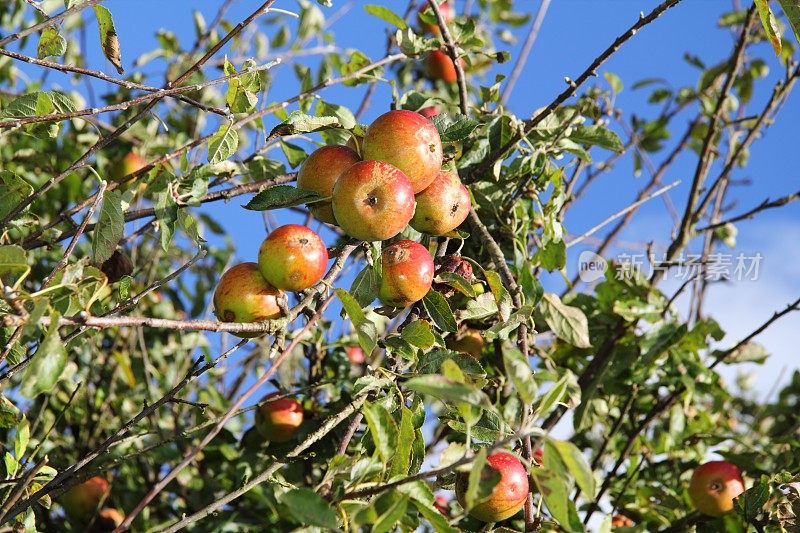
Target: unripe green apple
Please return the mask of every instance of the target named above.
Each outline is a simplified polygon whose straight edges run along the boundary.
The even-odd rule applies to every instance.
[[[408,176],[415,193],[421,192],[433,181],[441,167],[443,156],[441,140],[437,128],[432,122],[416,112],[407,110],[393,110],[378,117],[368,128],[363,141],[362,152],[365,159],[377,160],[392,164]]]
[[[339,176],[349,167],[360,160],[357,152],[346,146],[336,145],[322,146],[310,154],[303,163],[297,175],[297,187],[315,192],[325,197],[330,197],[335,183]],[[336,224],[330,201],[313,203],[309,205],[309,209],[318,220],[330,224]]]
[[[101,502],[108,494],[110,489],[108,481],[101,476],[95,476],[82,483],[74,486],[65,492],[61,497],[61,503],[68,515],[74,518],[82,520],[86,520],[94,514]]]
[[[500,479],[489,496],[478,503],[467,512],[470,516],[484,522],[497,522],[511,517],[521,509],[527,497],[529,491],[528,474],[525,468],[516,456],[507,452],[497,452],[488,456],[486,465],[481,473],[481,477],[488,479],[491,475],[490,469],[499,473]],[[466,503],[465,496],[468,485],[469,472],[459,472],[456,477],[455,489],[458,502],[465,508]]]
[[[425,65],[427,76],[432,80],[440,80],[446,83],[453,83],[457,81],[457,72],[454,63],[448,54],[440,50],[434,50],[428,54],[425,60]]]
[[[453,335],[448,336],[446,340],[446,347],[453,350],[469,354],[477,360],[481,357],[483,348],[485,343],[483,338],[478,330],[471,329],[467,329]]]
[[[116,508],[103,508],[98,513],[91,528],[89,533],[109,533],[116,529],[124,520],[124,514]]]
[[[304,413],[302,406],[296,399],[287,397],[264,403],[259,406],[255,414],[255,426],[258,432],[266,439],[272,442],[283,443],[292,439],[303,421]],[[262,402],[280,394],[274,391],[263,398]]]
[[[314,285],[322,278],[326,270],[328,259],[328,254],[325,244],[317,233],[305,226],[296,224],[289,224],[280,227],[270,233],[260,246],[258,257],[258,265],[260,273],[269,284],[278,289],[293,291],[301,291]]]
[[[419,8],[417,17],[421,29],[425,32],[436,34],[440,34],[440,30],[438,24],[431,24],[424,21],[422,19],[419,15],[427,10],[432,16],[434,14],[427,1],[423,1]],[[439,11],[445,23],[449,24],[453,19],[455,15],[454,11],[451,5],[446,0],[439,3]]]
[[[277,318],[281,316],[281,310],[276,299],[281,295],[281,291],[270,285],[259,272],[258,265],[252,262],[246,262],[235,265],[225,272],[220,279],[213,298],[215,313],[218,318],[225,322],[238,322],[247,323],[258,322]],[[235,333],[238,337],[249,338],[259,336],[263,333]]]
[[[372,160],[357,162],[342,173],[334,186],[332,204],[336,220],[345,233],[357,239],[368,241],[376,241],[388,239],[400,233],[407,225],[414,213],[414,192],[409,178],[401,171],[389,163]]]
[[[432,183],[424,190],[416,195],[417,206],[410,225],[418,231],[434,235],[443,235],[455,229],[464,222],[468,215],[471,205],[469,192],[455,173],[447,171],[440,171]]]
[[[744,492],[744,483],[739,467],[727,461],[711,461],[701,465],[693,472],[688,491],[691,499],[696,509],[703,514],[713,517],[722,516],[732,511],[734,507],[734,499]]]
[[[381,276],[379,290],[379,298],[384,304],[396,307],[405,307],[423,298],[431,288],[434,271],[433,259],[427,248],[418,243],[408,240],[401,240],[382,249],[381,268]]]

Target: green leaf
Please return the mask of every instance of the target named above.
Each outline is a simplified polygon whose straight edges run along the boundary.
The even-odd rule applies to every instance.
[[[800,42],[800,2],[797,0],[778,0],[778,1],[792,28],[798,42]],[[760,0],[756,3],[757,5],[761,2],[766,0]]]
[[[284,153],[291,168],[294,168],[300,165],[306,158],[306,154],[303,149],[293,144],[281,140],[279,144],[283,153]]]
[[[488,497],[493,493],[495,487],[500,480],[500,473],[487,465],[487,455],[486,448],[481,448],[478,452],[470,465],[467,488],[464,495],[467,511]]]
[[[515,348],[511,348],[503,351],[503,357],[506,373],[511,380],[517,393],[522,401],[527,405],[532,404],[536,396],[537,388],[529,361],[526,359],[521,351]]]
[[[439,373],[445,360],[451,360],[457,364],[464,373],[476,375],[485,375],[486,371],[476,359],[466,354],[450,350],[433,350],[422,355],[419,359],[416,369],[417,374],[434,374]]]
[[[428,349],[434,344],[436,340],[428,322],[423,320],[416,320],[406,325],[401,332],[401,337],[414,346],[424,349]]]
[[[470,320],[479,320],[496,314],[498,310],[494,297],[491,293],[486,293],[480,295],[473,299],[469,300],[463,310],[459,310],[457,314],[459,321]]]
[[[593,499],[596,493],[595,480],[588,462],[576,445],[571,442],[552,439],[547,439],[545,445],[544,457],[549,458],[546,460],[558,459],[566,468],[575,480],[581,491],[591,499]]]
[[[221,126],[209,139],[207,159],[210,164],[216,164],[226,160],[236,152],[239,140],[237,132],[229,122]]]
[[[437,398],[445,402],[462,402],[479,407],[491,409],[492,405],[488,398],[484,393],[473,386],[450,379],[440,375],[424,375],[412,378],[405,383],[405,387],[420,393],[429,395]]]
[[[557,337],[578,348],[591,348],[590,344],[587,318],[581,309],[563,304],[560,298],[552,293],[545,293],[539,305],[541,311],[547,324]]]
[[[577,514],[574,503],[569,499],[569,487],[565,478],[548,468],[535,468],[532,472],[537,488],[542,495],[547,509],[564,531],[575,533],[583,532],[584,528]],[[547,462],[547,451],[544,457]]]
[[[161,235],[161,242],[163,250],[167,251],[174,235],[176,225],[178,218],[178,207],[170,191],[165,191],[156,195],[156,199],[155,214],[158,221]]]
[[[6,429],[14,427],[18,424],[22,417],[22,414],[18,408],[7,398],[3,395],[0,395],[0,429]]]
[[[780,27],[778,26],[777,21],[769,6],[769,0],[755,0],[755,4],[757,8],[762,25],[777,57],[780,56],[782,48]]]
[[[377,296],[378,292],[378,285],[377,276],[375,270],[372,266],[368,265],[356,276],[351,287],[350,292],[362,308],[371,304]]]
[[[537,417],[542,414],[548,413],[555,404],[561,401],[567,389],[569,375],[566,375],[561,378],[545,393],[534,411],[534,416]]]
[[[439,283],[444,283],[452,287],[462,293],[471,298],[472,298],[478,295],[470,283],[462,276],[458,274],[450,272],[442,272],[437,275],[436,282]]]
[[[427,313],[439,329],[444,331],[455,332],[458,328],[452,311],[446,299],[439,293],[431,289],[425,296],[422,301],[424,307]]]
[[[27,449],[30,438],[30,427],[27,419],[23,417],[17,427],[14,442],[14,451],[16,459],[21,459]]]
[[[337,288],[335,292],[356,330],[361,348],[362,348],[367,356],[371,354],[377,344],[377,330],[374,323],[366,318],[365,314],[358,302],[345,289]]]
[[[50,318],[50,325],[45,336],[34,355],[31,363],[28,367],[22,379],[23,386],[22,393],[29,398],[33,398],[43,392],[49,392],[61,377],[67,362],[67,352],[58,332],[59,313],[53,313]]]
[[[369,14],[377,17],[402,30],[404,30],[408,27],[404,19],[385,6],[370,4],[364,5],[364,10]]]
[[[333,508],[320,496],[312,490],[307,488],[296,488],[282,495],[280,499],[281,503],[286,506],[290,513],[299,524],[319,527],[332,530],[337,529],[337,523],[336,514]]]
[[[27,273],[30,269],[27,263],[26,254],[25,250],[21,247],[16,245],[4,245],[0,247],[0,276],[10,273]]]
[[[245,205],[243,207],[250,210],[261,211],[283,208],[323,201],[327,199],[316,192],[288,185],[276,185],[260,192]]]
[[[306,114],[299,110],[295,110],[288,116],[286,120],[272,129],[267,138],[269,140],[277,137],[315,132],[328,129],[341,127],[338,118],[333,116],[314,116]]]
[[[744,344],[724,358],[724,362],[728,364],[736,364],[744,362],[748,362],[763,363],[770,355],[767,349],[762,345],[753,341],[751,341]],[[722,353],[716,350],[711,356],[716,356]]]
[[[420,513],[430,524],[436,533],[458,533],[460,530],[450,526],[446,517],[437,509],[415,500],[414,503]]]
[[[494,325],[485,332],[485,338],[490,341],[496,338],[503,340],[505,340],[511,332],[515,330],[528,321],[532,312],[532,308],[526,305],[515,311],[507,321],[501,321]]]
[[[620,152],[624,149],[624,145],[618,135],[612,131],[602,126],[596,125],[591,126],[576,126],[568,138],[579,144],[586,145],[592,145],[616,152]]]
[[[389,464],[395,453],[395,448],[398,438],[398,429],[395,421],[385,407],[379,403],[367,403],[362,409],[368,425],[373,442],[384,463]]]
[[[401,408],[401,416],[396,447],[393,454],[389,476],[391,478],[397,476],[406,476],[409,472],[411,452],[415,435],[412,412],[404,405]]]
[[[37,54],[39,58],[43,58],[51,56],[61,56],[65,54],[67,47],[66,40],[60,35],[56,26],[49,26],[42,31],[37,48]]]
[[[476,129],[479,124],[478,122],[464,115],[459,114],[451,115],[443,113],[430,118],[436,126],[443,143],[454,143],[462,141],[468,137]]]
[[[4,218],[23,200],[33,192],[33,187],[24,180],[11,171],[3,170],[0,173],[0,218]]]
[[[496,271],[485,270],[484,274],[497,303],[499,313],[502,320],[507,321],[510,317],[513,306],[512,298],[504,286],[500,276]]]
[[[403,516],[405,514],[409,499],[409,496],[405,495],[401,495],[392,504],[375,522],[372,526],[371,533],[388,533],[394,526]],[[391,498],[395,498],[395,495],[391,495]]]
[[[107,59],[114,65],[120,75],[125,73],[121,63],[121,55],[119,42],[111,13],[107,8],[98,5],[93,6],[98,23],[102,50]]]
[[[133,279],[130,275],[125,275],[119,280],[118,285],[118,292],[120,300],[127,300],[130,296],[130,290],[132,285]]]
[[[103,263],[111,257],[123,236],[124,226],[124,217],[122,207],[122,193],[118,190],[113,190],[104,192],[103,202],[99,216],[93,235],[92,249],[93,253],[93,261],[98,264]]]

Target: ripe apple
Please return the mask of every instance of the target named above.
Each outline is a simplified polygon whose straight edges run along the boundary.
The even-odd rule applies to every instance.
[[[281,316],[281,311],[276,299],[281,295],[281,291],[270,285],[259,272],[258,265],[252,262],[246,262],[235,265],[225,272],[220,279],[213,298],[215,313],[220,320],[227,322],[241,322],[245,323],[258,322],[277,318]],[[260,336],[262,333],[236,333],[239,337],[248,338]]]
[[[357,152],[346,146],[336,145],[322,146],[310,154],[303,163],[297,175],[297,187],[315,192],[325,197],[331,197],[336,179],[349,167],[360,160]],[[311,203],[308,208],[318,220],[330,224],[336,224],[330,201]]]
[[[72,517],[79,519],[87,519],[93,515],[102,501],[108,494],[110,489],[108,481],[101,476],[95,476],[82,483],[74,486],[65,492],[61,497],[61,501],[66,513]]]
[[[490,469],[495,470],[500,476],[500,480],[494,488],[491,495],[477,504],[468,511],[469,515],[484,522],[495,522],[507,519],[517,513],[522,507],[529,493],[528,475],[525,468],[516,456],[507,452],[497,452],[487,457],[487,464],[481,474],[483,478],[489,478],[491,474]],[[459,472],[456,478],[455,489],[458,502],[465,508],[465,494],[468,487],[468,473]]]
[[[620,514],[616,514],[612,516],[611,524],[612,528],[624,527],[626,528],[633,527],[635,524],[633,520],[628,517]]]
[[[336,182],[333,190],[332,205],[337,222],[347,234],[357,239],[368,241],[375,241],[388,239],[400,233],[407,225],[414,213],[414,191],[408,176],[391,164],[373,160],[359,162],[346,169]]]
[[[429,119],[440,114],[440,112],[438,108],[434,106],[428,106],[423,108],[418,111],[421,115]]]
[[[110,533],[120,525],[124,520],[124,514],[116,508],[104,508],[99,511],[98,515],[95,519],[92,527],[89,533]]]
[[[261,244],[258,255],[258,262],[259,270],[265,280],[275,288],[292,291],[301,291],[317,283],[325,275],[328,259],[328,254],[325,244],[317,233],[305,226],[296,224],[288,224],[275,229]]]
[[[469,192],[455,173],[448,171],[440,171],[432,183],[424,190],[416,195],[417,206],[413,217],[410,223],[412,227],[418,231],[434,235],[443,235],[453,230],[463,223],[468,216],[471,205]]]
[[[543,463],[543,448],[536,448],[533,453],[533,457],[535,460],[537,466],[541,466]]]
[[[474,329],[467,329],[446,338],[446,347],[452,350],[466,353],[477,359],[481,357],[483,348],[485,343],[483,338],[479,331]]]
[[[409,240],[400,240],[382,249],[381,269],[381,276],[379,288],[379,298],[384,304],[396,307],[405,307],[423,298],[431,288],[434,271],[433,259],[427,248],[420,244]]]
[[[296,399],[287,397],[264,403],[257,408],[255,415],[255,425],[258,432],[266,439],[272,442],[283,443],[292,439],[303,421],[304,413],[302,406]],[[262,402],[280,394],[277,391],[264,396]]]
[[[433,80],[441,80],[446,83],[453,83],[457,81],[457,74],[455,66],[452,60],[448,54],[440,50],[434,50],[428,54],[425,60],[425,65],[427,76]]]
[[[440,170],[443,158],[441,139],[435,125],[417,112],[406,110],[393,110],[378,117],[368,128],[363,141],[362,152],[365,159],[373,159],[392,164],[408,176],[413,187],[414,193],[420,192],[429,186]]]
[[[733,500],[744,492],[744,483],[739,467],[727,461],[711,461],[697,467],[692,475],[688,491],[695,508],[700,512],[711,517],[719,517],[732,511],[734,506]]]
[[[450,517],[449,500],[446,496],[440,494],[435,496],[433,505],[443,516]]]
[[[346,349],[346,354],[351,364],[355,365],[359,365],[364,364],[365,360],[366,360],[364,352],[359,346],[348,346]]]
[[[433,17],[434,14],[427,1],[425,1],[420,6],[418,13],[418,21],[422,30],[430,33],[437,34],[441,32],[437,24],[431,24],[424,21],[422,19],[419,15],[427,10]],[[449,24],[453,19],[455,15],[454,11],[451,5],[446,0],[439,3],[439,10],[445,23]]]
[[[142,157],[137,154],[133,152],[129,152],[123,159],[122,166],[122,176],[126,176],[132,174],[145,167],[147,163]]]

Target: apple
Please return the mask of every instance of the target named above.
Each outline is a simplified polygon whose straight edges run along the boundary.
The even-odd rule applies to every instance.
[[[120,525],[124,520],[124,514],[116,508],[102,508],[99,512],[93,523],[90,533],[110,533]]]
[[[467,329],[446,338],[446,347],[452,350],[466,353],[477,359],[481,357],[483,348],[485,343],[483,338],[479,331],[474,329]]]
[[[222,321],[247,323],[264,321],[281,317],[281,310],[276,299],[283,294],[267,282],[260,273],[257,263],[245,262],[236,265],[227,270],[221,277],[213,297],[214,310],[217,317]],[[236,335],[245,338],[250,338],[262,335],[262,333],[237,333]]]
[[[359,346],[348,346],[346,349],[346,354],[351,364],[355,365],[359,365],[364,364],[365,360],[366,360],[364,352]]]
[[[147,166],[147,162],[143,158],[137,154],[133,152],[129,152],[123,159],[122,164],[122,176],[126,176],[134,173]]]
[[[297,176],[297,187],[315,192],[325,197],[330,197],[335,183],[339,176],[349,167],[360,160],[357,151],[346,146],[336,145],[322,146],[310,154],[302,164]],[[336,224],[330,201],[311,203],[308,208],[318,220],[330,224]]]
[[[106,498],[110,490],[109,482],[101,476],[95,476],[79,484],[72,487],[61,496],[61,503],[67,514],[75,518],[82,519],[87,519],[93,515],[104,498]]]
[[[388,239],[400,233],[407,225],[414,213],[414,192],[411,182],[406,174],[389,163],[372,160],[358,162],[345,170],[336,182],[333,190],[332,205],[336,220],[345,233],[357,239],[368,241],[376,241]]]
[[[393,110],[378,117],[367,129],[362,146],[363,159],[377,160],[392,164],[408,176],[413,187],[414,193],[422,192],[436,177],[441,167],[443,159],[442,143],[436,126],[429,120],[417,112],[406,110]]]
[[[430,15],[435,16],[427,1],[425,1],[420,6],[417,17],[418,17],[418,21],[422,30],[431,33],[436,34],[441,33],[438,24],[431,24],[424,21],[422,19],[419,15],[427,10],[429,11]],[[453,19],[455,15],[453,8],[447,1],[439,2],[439,10],[445,23],[449,24]]]
[[[454,64],[450,56],[446,53],[440,50],[434,50],[428,54],[425,60],[425,67],[427,76],[432,80],[440,80],[446,83],[453,83],[457,81],[457,72]],[[463,61],[459,58],[462,63],[463,67]]]
[[[516,456],[507,452],[497,452],[487,456],[487,464],[481,474],[483,478],[488,478],[491,474],[490,469],[495,470],[501,478],[490,495],[470,509],[467,514],[483,522],[496,522],[507,519],[517,513],[522,507],[529,493],[528,474],[524,466]],[[465,494],[468,487],[469,472],[459,472],[456,477],[455,489],[458,502],[465,508]]]
[[[734,507],[734,499],[744,492],[744,482],[739,468],[732,463],[725,461],[711,461],[698,466],[692,475],[688,491],[691,499],[696,509],[703,514],[713,517],[720,517],[732,511]]]
[[[432,183],[424,190],[416,195],[417,206],[410,225],[418,231],[434,235],[443,235],[455,229],[464,222],[470,212],[471,202],[469,192],[454,172],[446,171],[440,171]]]
[[[434,106],[428,106],[419,110],[418,113],[425,117],[429,119],[440,114],[440,112],[438,108]]]
[[[449,499],[445,496],[440,494],[436,495],[433,504],[434,506],[443,516],[450,517]]]
[[[611,524],[612,528],[617,528],[622,527],[626,528],[633,527],[635,524],[633,520],[628,517],[620,514],[616,514],[612,516]]]
[[[258,265],[260,273],[269,284],[278,289],[293,291],[302,291],[316,284],[325,274],[328,260],[328,253],[324,242],[317,233],[305,226],[296,224],[287,224],[271,232],[261,245],[258,254]]]
[[[280,395],[277,391],[264,396],[255,414],[255,425],[258,432],[266,439],[272,442],[283,443],[292,439],[303,421],[304,413],[302,406],[296,399],[287,397],[264,403],[267,399]]]
[[[536,466],[541,466],[543,463],[543,448],[536,448],[533,453],[533,457],[536,463]]]
[[[431,288],[434,271],[433,259],[427,248],[420,244],[409,240],[401,240],[383,248],[381,256],[381,276],[379,288],[379,298],[384,304],[396,307],[405,307],[423,298]]]

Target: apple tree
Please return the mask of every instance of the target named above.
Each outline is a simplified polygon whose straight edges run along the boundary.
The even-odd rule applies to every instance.
[[[755,330],[723,332],[706,300],[716,253],[736,247],[736,225],[799,199],[798,191],[738,208],[727,201],[745,171],[753,144],[771,142],[768,134],[800,77],[794,37],[800,35],[800,7],[796,0],[734,2],[715,22],[732,35],[730,50],[711,66],[690,54],[698,79],[682,87],[657,78],[624,80],[604,67],[608,59],[689,4],[680,0],[650,1],[582,71],[539,74],[567,78],[563,91],[516,114],[507,104],[551,3],[502,0],[359,3],[334,1],[207,2],[193,15],[194,34],[177,33],[164,15],[153,49],[132,60],[126,53],[124,7],[104,0],[7,0],[0,5],[0,422],[4,454],[0,517],[4,531],[652,531],[798,531],[800,507],[800,371],[793,368],[768,396],[722,379],[721,369],[770,357],[756,337],[800,306],[797,293],[769,304],[776,312]],[[668,196],[678,205],[662,258],[647,248],[648,273],[610,252],[642,205]],[[634,194],[628,206],[616,213],[589,213],[598,224],[580,235],[568,230],[594,183]],[[385,49],[337,48],[336,20],[357,9],[372,31],[386,34]],[[616,105],[623,86],[646,92],[651,106],[633,113]],[[678,286],[666,282],[690,250],[698,250],[695,272]],[[589,252],[592,281],[575,274],[573,258],[577,245]],[[614,165],[630,165],[638,179],[620,183]],[[674,172],[678,158],[691,160],[691,172]],[[139,2],[159,18],[158,2]],[[513,65],[508,77],[498,74],[499,64]],[[234,247],[233,233],[250,245]]]

